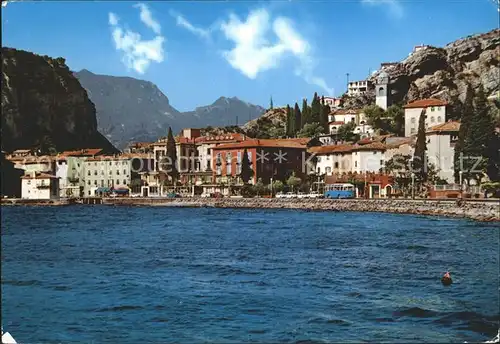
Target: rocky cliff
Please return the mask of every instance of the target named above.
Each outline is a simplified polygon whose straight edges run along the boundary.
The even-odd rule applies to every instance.
[[[405,103],[424,98],[438,98],[450,102],[450,112],[451,118],[459,118],[462,102],[465,97],[465,92],[468,82],[475,91],[482,84],[488,96],[499,90],[500,76],[500,30],[496,29],[487,33],[470,36],[448,44],[444,48],[432,47],[415,52],[397,64],[384,67],[372,75],[371,79],[374,83],[378,75],[383,71],[389,74],[392,103]],[[346,97],[346,107],[360,107],[374,102],[375,95],[374,90],[363,97]]]
[[[184,128],[200,128],[208,126],[221,126],[234,125],[238,122],[243,123],[259,116],[265,111],[262,107],[247,103],[235,97],[220,97],[211,105],[199,107],[192,111],[180,112],[171,105],[167,96],[161,92],[157,86],[150,82],[129,77],[119,77],[96,74],[83,70],[74,74],[87,90],[90,98],[96,105],[99,130],[114,144],[120,148],[124,148],[129,142],[140,141],[153,141],[166,134],[169,126],[176,132]]]
[[[101,148],[110,153],[117,152],[116,148],[97,131],[96,113],[94,105],[88,98],[87,93],[66,65],[64,58],[52,58],[10,48],[2,48],[2,86],[1,143],[2,149],[7,152],[23,148],[36,148],[45,151],[54,150],[59,151],[84,148]]]

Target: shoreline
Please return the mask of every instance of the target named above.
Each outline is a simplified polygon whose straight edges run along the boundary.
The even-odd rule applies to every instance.
[[[258,209],[285,209],[311,211],[358,212],[372,212],[416,215],[441,216],[455,218],[466,218],[477,221],[488,222],[500,222],[500,200],[466,200],[459,206],[455,200],[441,199],[351,199],[340,200],[318,199],[235,198],[224,198],[220,199],[206,198],[180,198],[176,199],[160,198],[101,198],[99,204],[89,204],[91,205],[120,206],[147,206],[213,208]],[[74,200],[38,200],[2,199],[2,206],[61,206],[78,205]]]

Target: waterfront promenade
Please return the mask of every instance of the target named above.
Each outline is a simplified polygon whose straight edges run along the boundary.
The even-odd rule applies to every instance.
[[[465,200],[458,205],[457,200],[437,199],[356,199],[341,200],[321,199],[235,198],[224,198],[220,199],[208,198],[178,198],[174,199],[164,198],[127,198],[106,198],[98,199],[102,205],[115,206],[157,206],[180,207],[212,207],[216,208],[285,209],[335,211],[376,212],[443,216],[467,218],[480,221],[500,221],[500,201],[495,199],[481,200]],[[54,205],[70,205],[75,203],[67,200],[51,201],[45,201],[2,199],[2,205],[33,205],[37,206]],[[96,201],[90,204],[98,204]]]

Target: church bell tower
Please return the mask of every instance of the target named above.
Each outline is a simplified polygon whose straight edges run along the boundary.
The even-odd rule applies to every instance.
[[[390,95],[389,88],[389,76],[386,72],[382,71],[378,76],[376,82],[375,90],[376,94],[376,105],[377,105],[383,109],[386,110],[390,104],[389,95]]]

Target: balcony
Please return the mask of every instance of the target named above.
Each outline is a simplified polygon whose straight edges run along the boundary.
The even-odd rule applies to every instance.
[[[37,189],[50,189],[51,185],[50,187],[50,184],[41,184],[43,185],[39,185],[38,184]]]

